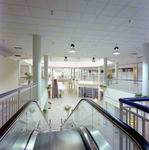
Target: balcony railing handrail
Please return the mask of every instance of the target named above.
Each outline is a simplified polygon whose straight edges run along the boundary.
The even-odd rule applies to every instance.
[[[15,89],[4,93],[0,94],[0,98],[2,98],[9,95],[21,90],[29,87],[33,85],[37,84],[37,82],[33,82],[35,83],[32,83],[28,85],[18,88]]]
[[[147,113],[149,113],[149,108],[145,106],[141,105],[137,103],[133,103],[135,102],[139,102],[140,100],[140,102],[149,101],[149,97],[141,97],[139,98],[120,98],[119,101],[126,104],[134,107],[143,111]]]
[[[106,78],[108,81],[108,79],[112,80],[116,80],[120,81],[118,80],[123,81],[133,81],[138,82],[142,82],[142,80],[138,80],[126,79],[122,79],[110,78]]]

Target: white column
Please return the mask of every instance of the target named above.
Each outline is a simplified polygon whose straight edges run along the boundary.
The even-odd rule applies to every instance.
[[[75,79],[75,67],[74,69],[74,81]]]
[[[41,36],[39,35],[33,35],[33,82],[37,82],[37,100],[39,104],[40,108],[41,106]]]
[[[147,96],[149,91],[149,43],[145,43],[144,45],[143,43],[143,72],[142,70],[143,75],[142,80],[143,80],[142,83],[142,94]]]
[[[115,79],[118,79],[118,63],[115,63]],[[116,80],[116,85],[118,82],[118,80]]]
[[[100,80],[100,75],[101,69],[102,68],[98,67],[98,99],[99,101],[101,96],[100,93],[100,83],[101,85]]]
[[[103,79],[103,83],[106,87],[107,85],[107,58],[104,58],[104,70]]]
[[[30,64],[29,67],[29,73],[32,74],[32,69]]]
[[[77,81],[77,97],[79,97],[79,85]],[[79,68],[77,68],[77,79],[79,82]]]
[[[52,66],[50,71],[51,75],[51,86],[50,97],[52,100],[52,93],[53,93],[52,89],[53,85],[52,86],[53,80],[53,69]]]
[[[16,60],[18,61],[18,85],[20,85],[20,71],[21,69],[20,64],[20,60]]]
[[[44,57],[44,73],[45,87],[49,86],[48,85],[48,57],[46,54]],[[45,107],[44,107],[47,111],[47,113],[45,115],[46,120],[48,121],[48,96],[45,104]]]
[[[72,79],[72,67],[71,69],[71,81]]]

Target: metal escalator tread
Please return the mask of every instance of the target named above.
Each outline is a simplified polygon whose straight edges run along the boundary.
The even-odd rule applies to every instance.
[[[38,134],[38,136],[35,142],[35,144],[33,150],[86,150],[86,149],[84,145],[83,141],[78,131],[74,130],[70,130],[68,131],[51,132],[46,133],[42,133]]]

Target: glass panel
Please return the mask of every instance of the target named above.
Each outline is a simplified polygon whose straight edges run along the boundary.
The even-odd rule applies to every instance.
[[[24,149],[26,145],[26,143],[31,132],[35,129],[42,131],[49,131],[49,127],[47,122],[43,116],[43,115],[39,109],[39,108],[35,102],[33,102],[29,104],[29,105],[16,121],[12,124],[9,130],[4,138],[3,137],[1,144],[0,142],[1,147],[0,149],[20,149]]]
[[[131,150],[134,148],[137,150],[138,148],[130,138],[126,135],[118,128],[106,118],[92,106],[87,102],[85,101],[81,101],[81,102],[78,106],[73,112],[72,114],[67,121],[63,126],[63,130],[70,129],[70,128],[72,129],[80,126],[83,125],[87,127],[91,133],[94,138],[94,132],[96,128],[96,134],[98,131],[98,136],[100,136],[100,140],[96,140],[96,138],[95,138],[97,145],[98,143],[99,148],[101,148],[101,140],[105,142],[106,144],[104,145],[108,146],[108,149],[119,150],[117,149],[124,150]],[[99,139],[98,137],[97,139]]]

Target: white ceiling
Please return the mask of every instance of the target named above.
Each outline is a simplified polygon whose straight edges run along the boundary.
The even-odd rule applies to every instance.
[[[42,41],[42,56],[47,55],[50,57],[62,57],[67,56],[69,61],[70,57],[80,58],[93,58],[91,57],[100,58],[108,57],[109,60],[123,64],[129,64],[127,63],[137,62],[137,57],[143,56],[142,52],[143,44],[149,42],[149,0],[0,0],[0,49],[10,53],[8,55],[21,54],[22,58],[32,58],[32,34],[41,35]],[[75,44],[77,52],[73,54],[69,53],[69,48],[71,43]],[[114,47],[116,46],[120,47],[120,55],[116,56],[113,55]],[[17,50],[13,48],[16,46],[22,47],[22,50]],[[130,55],[133,53],[139,53],[136,55]],[[53,15],[51,15],[51,11],[53,11]]]

